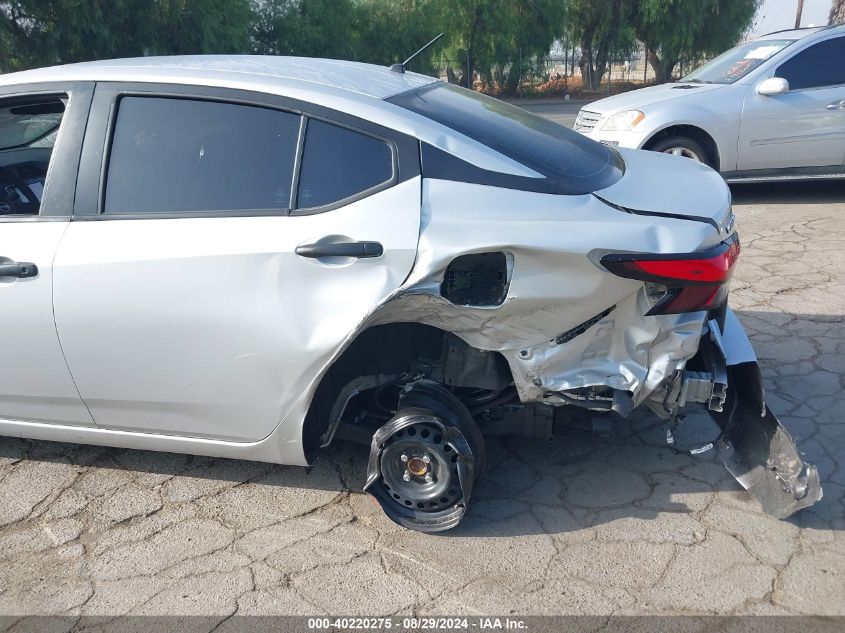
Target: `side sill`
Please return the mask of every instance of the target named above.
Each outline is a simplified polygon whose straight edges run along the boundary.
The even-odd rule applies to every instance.
[[[87,427],[6,420],[0,420],[0,436],[6,436],[37,440],[61,442],[163,452],[167,452],[305,466],[309,465],[302,451],[301,439],[293,438],[283,439],[279,430],[284,426],[279,424],[270,435],[259,441],[246,443],[149,433],[144,433]]]
[[[743,183],[756,183],[786,181],[819,180],[826,180],[845,179],[845,166],[791,168],[736,171],[729,171],[721,173],[726,182],[734,184]]]

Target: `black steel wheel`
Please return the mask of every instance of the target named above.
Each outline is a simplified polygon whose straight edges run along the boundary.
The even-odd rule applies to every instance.
[[[463,501],[457,467],[458,453],[444,438],[442,430],[429,421],[430,412],[425,412],[415,423],[397,432],[387,440],[381,454],[380,463],[382,476],[380,483],[384,490],[395,502],[422,512],[435,512],[448,509]]]
[[[462,520],[469,502],[473,485],[483,466],[483,437],[465,407],[447,390],[437,383],[419,381],[401,395],[399,412],[375,433],[371,447],[366,491],[375,497],[389,518],[406,527],[425,532],[442,531],[456,526]],[[404,406],[410,403],[429,406]]]

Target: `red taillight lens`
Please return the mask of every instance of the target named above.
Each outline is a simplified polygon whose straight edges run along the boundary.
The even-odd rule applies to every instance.
[[[665,285],[669,290],[647,314],[668,314],[708,310],[720,306],[727,294],[727,285],[740,252],[739,239],[735,236],[711,250],[696,253],[664,255],[644,254],[606,254],[601,260],[602,265],[617,276]]]

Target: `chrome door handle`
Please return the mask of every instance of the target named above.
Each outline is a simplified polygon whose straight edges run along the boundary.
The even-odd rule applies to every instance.
[[[837,101],[830,104],[826,106],[826,109],[831,110],[841,109],[845,109],[845,99],[842,100],[838,101]]]

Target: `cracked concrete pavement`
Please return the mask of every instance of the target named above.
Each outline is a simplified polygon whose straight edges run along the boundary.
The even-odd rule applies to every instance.
[[[477,488],[468,518],[457,531],[426,536],[399,528],[386,519],[362,489],[367,449],[349,444],[337,444],[311,469],[207,458],[0,438],[0,614],[60,614],[73,615],[164,614],[228,616],[232,614],[687,614],[845,614],[845,395],[845,184],[737,186],[733,195],[744,249],[733,285],[732,304],[751,336],[762,363],[770,403],[823,478],[824,500],[784,522],[766,516],[710,454],[693,457],[674,454],[664,446],[664,427],[651,415],[616,423],[613,438],[560,435],[551,442],[519,439],[489,440],[488,470]],[[680,445],[711,439],[716,431],[704,414],[688,416],[676,438]]]

